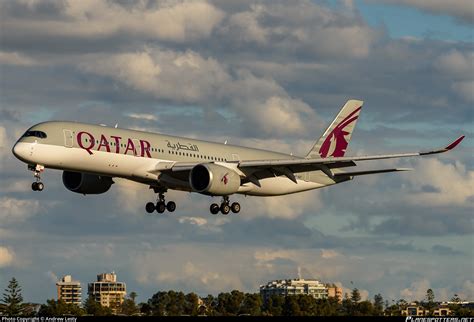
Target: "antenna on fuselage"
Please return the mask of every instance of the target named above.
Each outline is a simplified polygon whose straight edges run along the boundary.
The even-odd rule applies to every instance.
[[[117,128],[118,127],[118,123],[116,123],[114,127],[115,128]]]
[[[226,145],[227,144],[227,140],[225,140],[224,144]]]

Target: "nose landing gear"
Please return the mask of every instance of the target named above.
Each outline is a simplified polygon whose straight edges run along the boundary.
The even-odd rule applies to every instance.
[[[215,203],[211,204],[210,209],[211,214],[216,215],[220,212],[225,215],[229,214],[230,210],[234,213],[239,213],[241,208],[239,203],[235,202],[230,205],[229,197],[227,196],[223,196],[223,200],[220,206],[219,205]]]
[[[29,170],[34,172],[34,176],[36,181],[32,183],[32,187],[31,185],[33,191],[41,191],[44,189],[44,185],[41,181],[41,172],[45,171],[44,170],[44,166],[40,165],[28,165],[28,168]]]
[[[152,202],[148,202],[145,207],[147,212],[149,213],[153,213],[155,211],[161,214],[168,210],[168,212],[174,212],[176,208],[176,204],[174,201],[170,201],[167,203],[165,202],[165,198],[164,194],[167,190],[162,190],[158,192],[158,196],[156,204]]]

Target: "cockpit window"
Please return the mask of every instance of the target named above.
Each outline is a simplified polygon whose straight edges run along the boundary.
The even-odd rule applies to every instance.
[[[47,137],[46,133],[42,131],[28,131],[22,136],[25,137],[35,137],[43,139]]]

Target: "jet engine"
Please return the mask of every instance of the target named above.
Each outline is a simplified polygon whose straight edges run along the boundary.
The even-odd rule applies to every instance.
[[[193,191],[205,194],[223,196],[232,194],[238,191],[241,184],[240,175],[233,170],[223,166],[214,164],[198,164],[191,169],[189,176],[189,182]]]
[[[62,177],[63,183],[65,187],[69,190],[73,192],[84,194],[101,194],[107,192],[110,188],[113,182],[111,177],[94,175],[78,172],[64,171]]]

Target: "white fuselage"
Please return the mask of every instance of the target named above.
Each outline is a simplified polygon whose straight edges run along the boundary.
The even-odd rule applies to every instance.
[[[32,127],[30,131],[41,131],[47,134],[47,138],[23,137],[14,145],[13,152],[23,162],[33,165],[40,165],[48,168],[107,176],[124,178],[153,186],[159,184],[178,190],[191,191],[187,178],[175,178],[161,172],[174,162],[187,163],[213,163],[232,168],[241,160],[284,159],[299,159],[294,156],[268,151],[178,137],[139,131],[112,128],[72,122],[45,122]],[[296,174],[296,183],[283,175],[278,174],[259,180],[259,185],[249,182],[242,183],[237,193],[262,196],[271,196],[287,194],[320,188],[336,183],[320,170]]]

